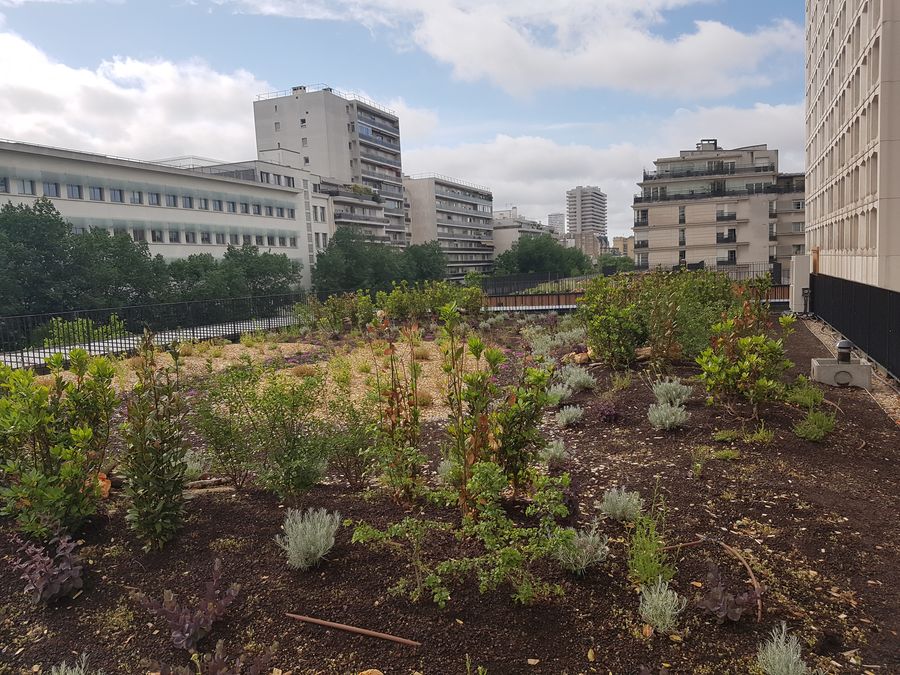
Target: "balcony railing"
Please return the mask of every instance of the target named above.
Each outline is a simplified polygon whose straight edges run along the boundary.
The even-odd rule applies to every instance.
[[[726,259],[717,259],[716,262],[717,266],[732,266],[736,265],[736,258],[728,258]]]
[[[359,134],[359,138],[360,142],[367,143],[382,147],[384,147],[400,152],[400,145],[392,142],[363,134]]]
[[[646,219],[641,219],[639,220],[635,220],[634,223],[634,227],[648,227],[650,222]]]
[[[644,181],[711,176],[775,172],[775,164],[762,165],[764,166],[743,165],[700,168],[683,170],[663,171],[643,171]]]
[[[394,134],[399,134],[399,125],[397,125],[387,121],[368,114],[358,109],[358,116],[359,120],[366,124]]]
[[[778,236],[776,232],[769,232],[768,239],[771,242],[777,241],[777,236]]]
[[[384,224],[390,222],[388,218],[353,213],[345,211],[335,211],[334,214],[335,221],[348,221],[360,223],[379,223]]]
[[[718,222],[737,221],[737,213],[731,213],[717,212],[716,217],[716,221]]]
[[[649,241],[647,240],[636,240],[634,246],[635,249],[644,249],[649,248]]]
[[[764,186],[762,190],[704,190],[690,191],[686,193],[675,193],[667,192],[655,196],[651,195],[647,196],[640,194],[634,196],[633,204],[650,203],[660,201],[698,200],[703,199],[735,197],[743,197],[758,194],[780,194],[790,191],[773,184]]]
[[[454,192],[436,185],[435,188],[435,194],[439,196],[444,196],[455,200],[483,204],[492,204],[491,200],[487,198],[477,196],[473,194],[466,193],[466,194]]]
[[[716,244],[729,244],[736,243],[736,233],[732,232],[726,233],[717,233],[716,238]]]
[[[402,179],[396,176],[379,172],[367,170],[368,169],[360,169],[360,173],[364,176],[378,180],[387,181],[395,183],[400,183]]]
[[[361,149],[360,154],[361,158],[369,161],[382,163],[400,168],[402,163],[398,160],[381,156],[373,153],[366,152]]]

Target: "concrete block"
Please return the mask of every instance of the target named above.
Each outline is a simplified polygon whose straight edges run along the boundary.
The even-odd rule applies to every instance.
[[[863,388],[867,390],[871,390],[872,372],[872,365],[865,360],[853,359],[848,363],[840,362],[835,358],[812,358],[811,363],[811,379],[830,386],[843,387],[851,386]]]

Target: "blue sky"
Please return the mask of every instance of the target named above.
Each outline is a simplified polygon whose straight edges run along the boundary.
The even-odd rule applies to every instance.
[[[628,230],[630,197],[641,168],[708,135],[729,146],[765,142],[781,150],[784,169],[802,170],[803,0],[449,0],[242,0],[108,1],[0,0],[0,62],[19,64],[0,75],[0,136],[142,158],[190,154],[236,159],[252,155],[251,101],[255,92],[321,82],[365,94],[396,109],[401,115],[405,170],[443,172],[493,187],[497,207],[516,204],[531,217],[544,219],[549,211],[562,209],[566,187],[597,183],[610,193],[612,232]]]

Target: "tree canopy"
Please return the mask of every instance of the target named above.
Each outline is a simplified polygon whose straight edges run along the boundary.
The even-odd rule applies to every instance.
[[[110,235],[105,229],[95,229],[85,234],[75,234],[50,200],[41,197],[31,205],[7,203],[0,208],[0,316],[122,306],[148,303],[286,293],[296,289],[300,280],[301,265],[282,254],[262,253],[254,246],[229,247],[223,258],[218,259],[209,254],[198,254],[167,263],[161,256],[151,256],[146,242],[134,242],[128,235]]]
[[[523,237],[517,240],[510,249],[496,258],[495,274],[541,273],[556,274],[562,276],[577,276],[590,273],[593,269],[590,258],[579,249],[564,247],[549,234],[535,237]]]

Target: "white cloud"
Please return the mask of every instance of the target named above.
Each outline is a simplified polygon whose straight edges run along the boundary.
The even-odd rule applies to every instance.
[[[769,84],[774,76],[765,69],[782,53],[801,53],[805,36],[801,27],[784,19],[746,33],[716,21],[696,21],[692,30],[668,39],[654,29],[665,19],[665,11],[708,1],[698,0],[450,0],[212,0],[245,12],[320,20],[356,21],[374,29],[386,28],[397,38],[413,43],[436,60],[451,66],[454,77],[466,81],[486,80],[512,94],[529,95],[546,88],[610,87],[639,93],[696,99],[721,97],[746,88]]]
[[[65,4],[69,5],[74,4],[89,4],[95,2],[95,0],[0,0],[0,7],[20,7],[29,4]],[[122,2],[125,0],[105,0],[106,2],[117,3]]]
[[[393,110],[401,120],[402,141],[416,143],[425,140],[431,136],[439,124],[439,117],[437,111],[431,109],[414,107],[407,103],[404,98],[398,97],[388,102],[387,107]]]

